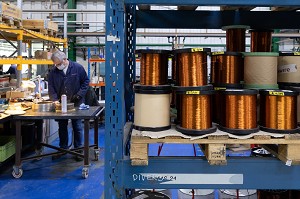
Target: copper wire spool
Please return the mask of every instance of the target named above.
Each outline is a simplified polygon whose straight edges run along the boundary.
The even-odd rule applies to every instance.
[[[294,91],[286,90],[260,90],[260,125],[261,130],[269,132],[278,133],[294,133],[298,132],[297,125],[297,97],[298,93]]]
[[[208,84],[207,79],[207,53],[211,50],[207,48],[203,48],[205,49],[185,49],[175,50],[176,55],[177,57],[176,61],[178,73],[178,76],[177,85],[182,86],[203,86]]]
[[[212,54],[211,63],[211,83],[215,85],[230,84],[234,85],[236,84],[240,84],[243,79],[243,71],[244,65],[243,58],[241,53],[231,52],[216,52]]]
[[[208,95],[183,95],[182,97],[181,110],[181,117],[182,121],[181,122],[181,126],[184,128],[191,129],[195,129],[199,130],[211,128],[212,126],[211,114],[210,109],[211,109],[210,96]]]
[[[181,91],[176,91],[180,98],[180,126],[176,129],[185,134],[194,135],[200,135],[213,132],[217,129],[212,126],[211,109],[211,96],[215,92],[212,90],[200,90],[188,91],[188,87],[180,87]]]
[[[163,85],[167,84],[168,76],[168,59],[169,51],[165,50],[138,50],[137,53],[141,53],[140,72],[140,84],[143,85]]]
[[[270,52],[272,51],[271,47],[272,41],[272,34],[273,30],[250,30],[251,38],[251,52]]]
[[[247,26],[238,25],[236,26],[226,26],[221,28],[224,30],[226,30],[226,51],[237,52],[245,52],[246,33],[246,29],[250,27]]]
[[[212,96],[212,121],[219,124],[222,116],[221,113],[222,99],[221,91],[228,89],[242,89],[242,86],[244,85],[233,85],[226,84],[222,85],[216,85],[214,86],[214,90],[216,91],[215,95]]]
[[[242,135],[247,134],[253,133],[258,131],[256,115],[257,111],[256,106],[257,95],[258,91],[254,90],[244,89],[227,89],[222,91],[221,92],[221,103],[222,101],[221,109],[221,113],[222,117],[220,119],[220,124],[219,128],[224,131],[234,134]]]

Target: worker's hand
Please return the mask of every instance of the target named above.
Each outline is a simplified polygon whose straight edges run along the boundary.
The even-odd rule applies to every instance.
[[[61,103],[59,101],[55,101],[53,102],[55,105],[59,105]]]
[[[80,95],[75,94],[75,96],[74,94],[71,100],[71,102],[75,103],[80,101],[82,98]]]

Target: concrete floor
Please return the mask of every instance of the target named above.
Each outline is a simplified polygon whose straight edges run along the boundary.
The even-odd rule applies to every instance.
[[[46,157],[39,161],[32,161],[24,162],[22,166],[24,171],[23,176],[19,179],[14,179],[11,174],[13,162],[13,160],[4,167],[0,167],[0,199],[72,199],[104,199],[104,127],[99,127],[99,136],[100,156],[98,161],[93,160],[95,155],[91,149],[90,156],[92,160],[88,179],[83,179],[81,175],[82,166],[83,162],[76,162],[72,155],[68,154],[57,160],[52,160],[51,157]],[[192,144],[165,144],[162,148],[160,156],[202,156],[203,154],[198,145],[195,145],[195,151]],[[160,144],[151,144],[149,147],[149,156],[157,156]],[[178,190],[165,190],[170,194],[172,199],[178,199]],[[90,143],[93,143],[93,129],[90,130]],[[58,146],[58,139],[51,144]],[[216,190],[213,198],[218,198],[218,194]],[[52,149],[45,149],[46,152],[50,152]]]
[[[14,179],[11,174],[13,163],[7,163],[6,168],[0,167],[0,199],[58,199],[58,198],[65,199],[77,199],[85,198],[83,199],[92,198],[99,199],[104,198],[104,131],[104,127],[99,127],[99,136],[100,156],[98,161],[93,161],[94,154],[92,150],[90,152],[90,156],[92,160],[88,178],[83,180],[81,173],[83,162],[76,162],[72,155],[68,154],[57,160],[52,160],[51,157],[46,157],[39,161],[32,161],[24,162],[22,166],[24,172],[22,177],[19,179]],[[93,129],[90,130],[90,143],[93,143]],[[54,141],[53,145],[58,145],[58,139]],[[49,149],[45,149],[46,152],[52,151]]]

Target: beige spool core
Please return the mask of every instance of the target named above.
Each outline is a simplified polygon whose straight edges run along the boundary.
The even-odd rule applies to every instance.
[[[158,128],[163,127],[170,126],[170,94],[145,94],[135,93],[135,97],[134,118],[134,125],[137,126],[141,127]]]
[[[278,59],[278,82],[287,83],[300,83],[300,56],[279,56]]]
[[[277,86],[277,59],[278,53],[270,53],[266,52],[262,53],[257,53],[253,52],[255,53],[244,53],[245,56],[244,61],[244,81],[247,88],[250,88],[252,84],[253,85],[252,87],[264,88]]]

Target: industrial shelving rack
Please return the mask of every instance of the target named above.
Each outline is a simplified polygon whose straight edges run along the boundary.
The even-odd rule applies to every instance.
[[[105,154],[105,198],[125,198],[129,191],[134,188],[167,189],[189,188],[234,189],[300,189],[300,166],[288,166],[275,158],[229,157],[226,166],[210,166],[205,159],[190,157],[149,157],[149,166],[131,166],[129,155],[130,127],[127,123],[133,121],[133,113],[129,110],[133,103],[132,83],[135,79],[135,59],[134,52],[135,48],[136,28],[220,28],[225,25],[232,25],[247,24],[253,28],[300,29],[300,24],[296,19],[300,17],[299,12],[261,12],[239,11],[166,11],[160,10],[154,11],[150,10],[142,11],[136,10],[136,5],[173,5],[178,6],[182,5],[191,6],[243,6],[252,7],[267,6],[300,7],[300,0],[254,0],[250,1],[242,0],[136,0],[106,0],[106,77]]]
[[[1,25],[0,23],[0,28],[1,36],[5,39],[11,41],[17,41],[17,58],[0,58],[0,64],[17,64],[17,71],[21,71],[22,69],[22,64],[26,64],[30,65],[35,64],[46,65],[53,64],[52,60],[44,59],[32,59],[32,54],[31,56],[32,50],[32,41],[36,41],[40,42],[47,41],[62,45],[64,49],[65,52],[67,48],[67,40],[65,37],[64,39],[50,36],[34,31],[28,30],[24,28],[19,28],[10,26],[2,23]],[[29,54],[28,53],[29,58],[23,58],[22,53],[22,43],[25,43],[24,42],[28,44]],[[19,87],[21,83],[21,72],[17,73],[17,86]]]

